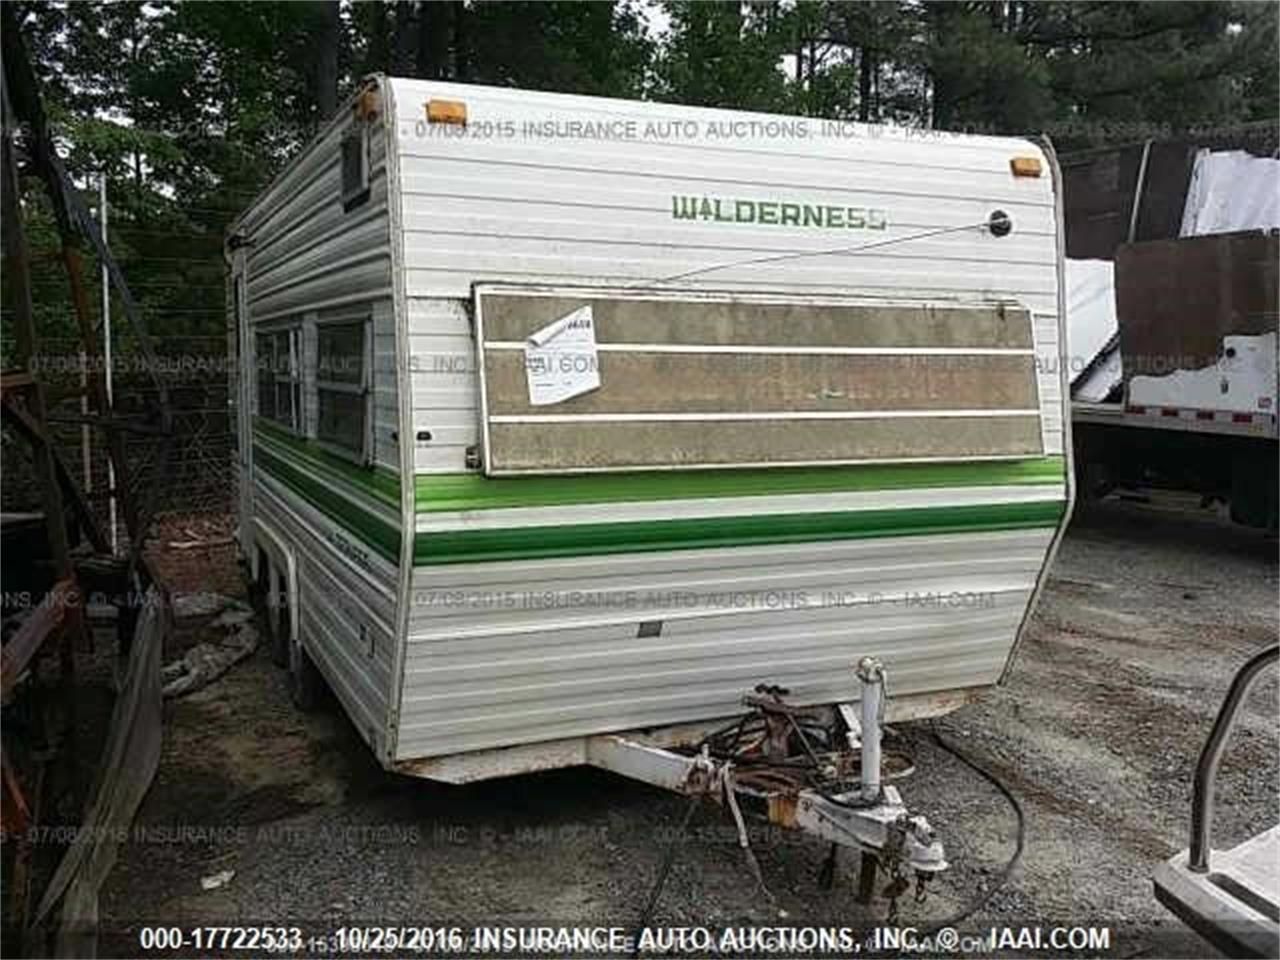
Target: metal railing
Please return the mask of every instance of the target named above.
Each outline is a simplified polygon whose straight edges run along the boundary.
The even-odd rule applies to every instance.
[[[1209,869],[1210,844],[1216,776],[1221,758],[1241,706],[1264,668],[1280,659],[1280,643],[1263,650],[1244,664],[1236,674],[1219,711],[1208,739],[1201,753],[1196,770],[1193,795],[1191,838],[1188,860],[1189,870],[1198,873],[1207,873]]]

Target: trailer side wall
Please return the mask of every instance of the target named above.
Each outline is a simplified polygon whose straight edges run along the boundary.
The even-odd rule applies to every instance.
[[[231,228],[233,260],[246,270],[245,318],[250,349],[236,375],[250,378],[247,409],[240,409],[252,447],[250,514],[240,520],[251,528],[254,547],[279,576],[295,631],[362,735],[383,756],[396,650],[401,524],[399,411],[389,206],[388,139],[385,118],[358,115],[356,97]],[[365,408],[363,453],[326,440],[319,381],[346,378]],[[342,175],[343,136],[367,126],[367,195],[344,203]],[[323,359],[320,339],[333,330],[359,331],[360,361],[345,373]],[[278,401],[290,391],[262,373],[273,365],[283,379],[297,378],[295,400]],[[276,335],[295,346],[291,359],[265,356]],[[281,412],[293,403],[298,413]]]

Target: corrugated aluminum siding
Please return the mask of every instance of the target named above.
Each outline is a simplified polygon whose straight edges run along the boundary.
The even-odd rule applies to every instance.
[[[798,702],[821,703],[857,699],[853,666],[863,654],[884,658],[893,696],[993,684],[1001,670],[1048,548],[1051,530],[826,543],[417,568],[396,755],[409,758],[731,715],[741,711],[741,696],[760,682],[781,683]],[[659,636],[639,637],[638,622],[662,620]]]
[[[1066,495],[1060,459],[1054,475],[1031,486],[913,487],[788,496],[718,497],[485,508],[431,504],[433,476],[453,484],[465,470],[465,448],[480,442],[476,353],[468,306],[474,283],[491,281],[665,289],[652,281],[708,265],[848,247],[983,222],[998,208],[1014,219],[1012,236],[1001,239],[978,227],[851,254],[794,257],[682,278],[668,287],[789,294],[1018,301],[1032,311],[1044,453],[1063,454],[1055,203],[1050,175],[1015,181],[1008,160],[1041,152],[1024,140],[942,136],[846,126],[846,136],[823,136],[817,121],[393,79],[413,428],[431,431],[431,442],[416,444],[418,563],[414,570],[395,756],[408,759],[735,714],[743,692],[762,681],[782,683],[804,702],[847,701],[857,694],[851,667],[862,654],[885,658],[894,695],[992,685],[1000,675],[1042,569]],[[979,511],[1047,509],[1030,528],[896,536],[718,548],[616,553],[585,538],[590,524],[731,520],[734,514],[787,517],[790,511]],[[890,217],[886,231],[787,228],[673,219],[672,196],[732,197],[884,208]],[[616,120],[707,123],[780,120],[801,125],[807,136],[632,143],[519,136],[525,121]],[[527,558],[467,563],[465,548],[450,557],[440,551],[468,536],[503,557],[488,535],[526,534],[513,550]],[[468,131],[427,126],[424,105],[434,95],[467,103]],[[554,550],[539,551],[539,531],[568,530]],[[582,553],[572,556],[575,530],[583,530]]]
[[[291,551],[298,570],[297,624],[304,643],[363,736],[381,754],[385,745],[397,632],[398,557],[387,556],[402,524],[398,493],[371,494],[375,487],[397,486],[401,467],[398,441],[399,411],[392,276],[387,130],[380,122],[370,132],[369,199],[347,211],[342,208],[340,142],[352,119],[349,104],[332,124],[295,159],[239,219],[230,231],[247,241],[247,319],[256,330],[300,323],[307,362],[302,366],[303,425],[297,437],[261,420],[254,428],[253,515]],[[373,456],[377,469],[337,463],[314,445],[318,416],[315,393],[316,322],[368,317],[372,326]],[[365,554],[364,564],[353,562],[351,554]],[[253,357],[242,369],[252,373]]]
[[[416,446],[416,471],[462,471],[466,446],[476,439],[474,349],[463,303],[476,281],[504,281],[651,286],[653,281],[712,264],[850,247],[985,221],[998,208],[1013,218],[1014,232],[1001,239],[980,228],[879,246],[861,253],[802,257],[725,269],[667,284],[684,288],[1019,301],[1033,312],[1045,452],[1062,453],[1062,399],[1059,384],[1055,203],[1047,161],[1041,178],[1013,178],[1008,164],[1012,156],[1041,156],[1040,149],[1023,139],[970,137],[845,125],[843,135],[826,135],[822,121],[396,79],[388,82],[394,94],[411,350],[419,371],[413,378],[415,429],[430,429],[434,441]],[[888,213],[887,231],[806,229],[673,219],[672,196],[736,197],[880,208]],[[627,120],[639,125],[693,122],[702,135],[635,142],[524,136],[524,123]],[[798,124],[806,136],[708,138],[706,125],[745,122]],[[425,124],[425,103],[433,96],[462,100],[467,104],[469,127],[464,129]]]
[[[395,360],[395,333],[392,292],[386,137],[377,129],[370,141],[370,195],[366,202],[346,212],[341,201],[340,140],[349,123],[341,118],[307,149],[242,216],[232,230],[249,238],[247,293],[249,321],[257,325],[358,314],[372,315],[374,331],[375,462],[398,473],[400,464],[396,440],[398,412]],[[307,433],[314,434],[315,405],[307,409]]]
[[[298,571],[298,627],[306,647],[359,732],[380,757],[384,752],[388,704],[396,645],[395,621],[397,569],[386,561],[372,556],[366,568],[351,561],[335,549],[335,540],[351,542],[351,535],[290,488],[264,472],[258,474],[254,502],[255,517],[282,538],[293,551]]]

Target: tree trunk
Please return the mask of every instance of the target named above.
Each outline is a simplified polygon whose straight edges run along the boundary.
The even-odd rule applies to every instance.
[[[388,72],[389,66],[386,8],[382,0],[375,0],[369,4],[371,12],[366,72]]]
[[[931,73],[932,98],[932,128],[938,130],[945,130],[950,127],[952,116],[952,106],[949,86],[944,79],[936,73]]]
[[[431,4],[427,2],[420,2],[418,8],[418,17],[415,52],[414,69],[414,76],[419,78],[426,79],[434,77],[434,61],[432,56],[431,43],[436,27],[433,21]]]
[[[873,115],[872,105],[873,73],[875,61],[874,53],[866,47],[861,47],[859,57],[859,81],[858,118],[860,122],[871,122]]]
[[[405,0],[396,0],[394,17],[394,40],[393,44],[394,54],[390,73],[401,75],[408,73],[414,58],[414,41],[416,33],[413,12],[414,4]]]
[[[131,22],[130,31],[130,53],[131,71],[137,71],[139,61],[140,43],[138,32],[137,21]],[[132,162],[135,186],[140,197],[142,195],[143,185],[142,155],[136,145],[132,151]],[[131,96],[129,113],[135,124],[140,114],[136,98]]]
[[[338,50],[340,38],[339,0],[318,0],[317,19],[315,30],[315,66],[313,95],[318,117],[318,124],[322,124],[336,113],[338,80]]]
[[[937,54],[945,45],[944,39],[954,27],[954,19],[964,11],[947,3],[927,3],[925,9],[926,36],[930,51],[926,56],[928,84],[931,88],[931,105],[932,129],[948,130],[954,122],[957,85],[954,67],[939,59]]]
[[[450,74],[448,59],[453,9],[451,4],[424,0],[418,6],[418,26],[415,71],[416,77],[434,79],[446,79]]]
[[[871,56],[872,90],[872,122],[880,122],[882,118],[881,99],[881,89],[880,85],[881,75],[879,68],[880,63],[878,52],[872,51]]]
[[[464,4],[458,0],[453,0],[449,4],[452,29],[453,45],[454,78],[460,81],[465,81],[469,78],[470,70],[469,56],[466,26],[466,10]]]

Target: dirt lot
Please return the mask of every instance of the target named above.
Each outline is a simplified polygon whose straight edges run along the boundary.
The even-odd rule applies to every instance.
[[[170,705],[162,768],[138,819],[143,831],[127,844],[103,894],[102,915],[105,950],[135,954],[139,924],[342,923],[450,924],[635,923],[684,806],[680,799],[589,769],[568,770],[456,788],[384,774],[337,709],[304,718],[289,705],[283,674],[270,664],[264,647],[213,686]],[[1199,748],[1234,669],[1277,635],[1275,544],[1217,522],[1125,503],[1078,512],[1007,685],[937,724],[942,733],[1004,779],[1026,807],[1028,838],[1025,859],[1007,884],[964,927],[981,933],[994,924],[1088,924],[1112,927],[1116,956],[1197,956],[1209,949],[1175,922],[1151,895],[1150,874],[1157,863],[1186,845],[1191,775]],[[652,922],[665,925],[774,924],[783,910],[794,923],[863,925],[884,915],[853,903],[851,856],[831,892],[817,885],[824,846],[764,828],[754,833],[756,853],[779,906],[769,906],[754,884],[727,820],[710,807],[695,815]],[[903,900],[900,922],[921,924],[946,915],[991,882],[1011,853],[1015,821],[999,793],[935,745],[926,725],[907,726],[920,771],[902,784],[905,797],[937,825],[954,865],[922,906]],[[1273,677],[1254,695],[1222,769],[1216,843],[1225,846],[1280,820],[1276,683]],[[233,870],[229,883],[204,891],[200,879]]]

